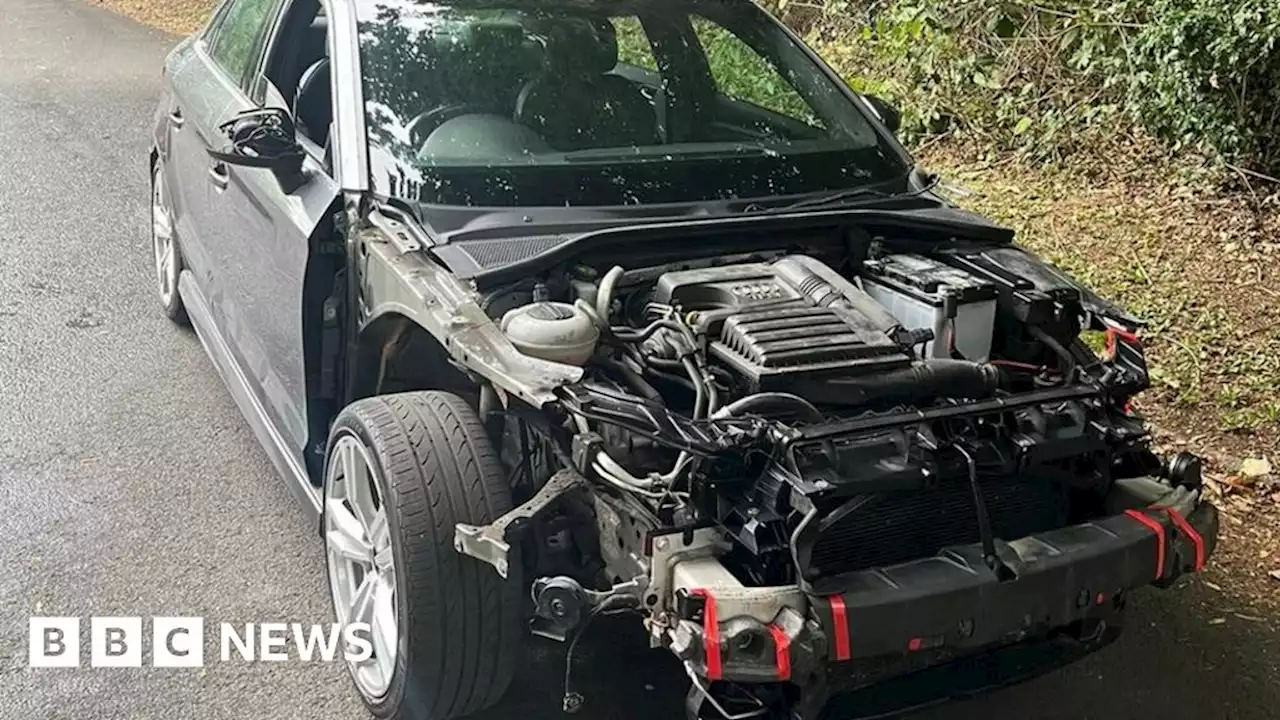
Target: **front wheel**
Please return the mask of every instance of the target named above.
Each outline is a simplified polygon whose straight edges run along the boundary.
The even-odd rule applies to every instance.
[[[154,163],[151,182],[151,212],[153,263],[159,297],[167,317],[177,324],[185,326],[190,323],[178,289],[178,281],[183,267],[181,255],[176,241],[172,208],[166,188],[163,160],[157,159]]]
[[[495,453],[476,414],[460,397],[440,392],[413,392],[362,399],[344,408],[333,427],[328,446],[325,477],[324,527],[328,573],[338,623],[369,623],[374,653],[365,661],[348,663],[356,686],[368,709],[379,718],[444,720],[474,713],[498,701],[511,681],[522,635],[519,578],[503,580],[492,568],[453,549],[455,523],[488,524],[512,508],[511,495]]]

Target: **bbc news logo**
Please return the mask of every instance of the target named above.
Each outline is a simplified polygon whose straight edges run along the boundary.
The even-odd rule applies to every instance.
[[[221,622],[218,627],[218,657],[223,663],[238,658],[243,661],[275,661],[330,662],[339,657],[351,662],[362,662],[372,656],[371,629],[367,623],[308,625],[297,623],[248,623],[241,625]],[[143,667],[143,647],[150,647],[150,665],[154,667],[203,667],[205,662],[205,623],[202,617],[151,617],[150,634],[144,634],[143,617],[91,617],[89,624],[89,666],[94,667]],[[29,622],[29,667],[79,667],[81,663],[81,617],[30,617]]]

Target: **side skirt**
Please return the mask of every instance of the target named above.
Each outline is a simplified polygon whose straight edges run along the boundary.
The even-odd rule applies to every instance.
[[[316,528],[320,527],[321,500],[320,491],[311,484],[299,456],[288,448],[283,437],[270,422],[259,400],[252,392],[245,377],[213,323],[210,311],[190,272],[184,270],[180,276],[178,288],[197,335],[227,388],[278,472],[282,475],[307,514],[308,521]]]

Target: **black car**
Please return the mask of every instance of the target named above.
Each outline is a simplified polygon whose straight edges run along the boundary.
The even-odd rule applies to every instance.
[[[1217,537],[1217,513],[1202,497],[1199,459],[1157,457],[1129,400],[1149,385],[1137,320],[1015,245],[1010,232],[948,204],[893,136],[899,115],[883,101],[854,93],[786,28],[746,0],[225,0],[209,24],[168,57],[152,155],[155,256],[160,297],[170,318],[193,325],[250,423],[324,536],[337,621],[369,623],[373,655],[349,667],[359,694],[377,717],[451,719],[494,704],[516,674],[517,649],[530,632],[573,643],[598,615],[628,614],[688,671],[690,718],[816,718],[827,702],[927,678],[931,691],[891,691],[904,706],[1019,679],[1045,666],[1021,660],[1028,649],[1052,649],[1050,666],[1103,646],[1117,635],[1127,592],[1202,569]],[[566,710],[581,700],[566,688]]]

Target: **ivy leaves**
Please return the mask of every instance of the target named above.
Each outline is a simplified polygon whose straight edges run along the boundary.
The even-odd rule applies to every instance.
[[[970,0],[868,0],[858,3],[840,2],[775,4],[774,9],[803,34],[857,88],[872,88],[904,109],[904,134],[916,136],[943,133],[970,137],[1049,160],[1085,146],[1142,131],[1167,140],[1174,147],[1191,148],[1266,172],[1280,171],[1280,6],[1273,0]]]

